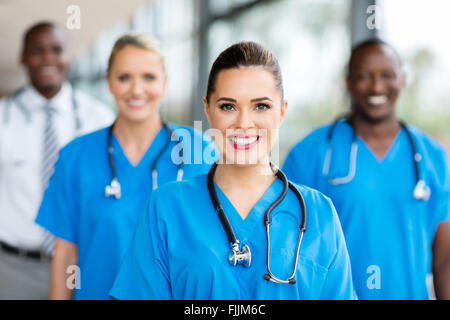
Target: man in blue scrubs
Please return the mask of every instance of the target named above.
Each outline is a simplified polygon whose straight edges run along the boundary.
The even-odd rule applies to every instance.
[[[434,289],[438,299],[450,299],[450,182],[448,158],[443,147],[420,130],[412,126],[407,126],[418,152],[418,173],[415,173],[412,145],[405,128],[401,126],[395,110],[396,101],[405,83],[405,77],[402,72],[400,58],[391,46],[378,39],[371,39],[354,47],[350,60],[347,78],[347,86],[351,99],[351,110],[349,116],[332,126],[328,125],[314,131],[296,145],[287,156],[283,169],[289,179],[319,190],[332,199],[341,221],[351,260],[354,283],[359,299],[428,299],[432,273],[434,279]],[[413,195],[415,188],[422,197],[418,200]],[[426,184],[417,186],[417,179],[423,180]],[[332,130],[331,143],[327,141]],[[352,140],[356,148],[352,148]]]

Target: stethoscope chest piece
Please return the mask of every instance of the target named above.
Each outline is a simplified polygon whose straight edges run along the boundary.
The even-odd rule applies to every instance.
[[[248,245],[244,244],[242,247],[242,251],[239,247],[239,242],[237,242],[232,245],[232,251],[229,253],[228,258],[229,262],[232,266],[236,266],[237,264],[241,264],[246,267],[250,267],[251,263],[251,251]]]
[[[424,180],[419,180],[416,185],[413,192],[413,197],[418,200],[428,201],[428,200],[430,196],[430,189],[426,184]]]
[[[105,196],[108,197],[115,197],[116,199],[120,199],[121,197],[121,186],[117,179],[115,178],[114,177],[111,181],[110,185],[107,185],[105,188]]]

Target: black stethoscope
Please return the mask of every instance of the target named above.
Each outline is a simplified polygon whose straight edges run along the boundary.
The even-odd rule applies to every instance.
[[[105,197],[114,197],[117,199],[121,199],[121,186],[118,180],[115,167],[113,155],[112,138],[112,132],[114,124],[112,124],[108,130],[108,146],[107,146],[109,162],[112,174],[112,179],[109,185],[105,186]],[[168,134],[168,138],[164,146],[157,155],[154,160],[151,167],[152,179],[152,190],[156,189],[158,186],[157,180],[158,174],[156,167],[159,159],[169,146],[173,132],[169,126],[165,123],[163,123],[163,127],[167,130]],[[177,177],[176,181],[181,181],[184,173],[183,168],[183,162],[179,162],[177,172]]]
[[[351,124],[346,117],[340,117],[332,124],[328,132],[327,139],[327,149],[322,172],[323,176],[327,177],[330,184],[335,185],[346,184],[353,180],[356,172],[356,162],[358,145],[356,132]],[[352,129],[352,142],[350,152],[349,170],[346,176],[342,177],[329,177],[329,170],[331,161],[332,149],[331,145],[335,128],[340,121],[347,121]],[[414,171],[416,179],[416,184],[413,192],[413,196],[415,199],[427,201],[430,195],[430,190],[420,175],[419,164],[422,158],[421,154],[417,150],[417,148],[411,133],[406,124],[399,120],[400,125],[404,129],[409,141],[413,154]]]
[[[7,100],[5,104],[4,115],[4,122],[5,124],[9,122],[10,114],[10,109],[14,101],[21,112],[22,112],[28,124],[31,122],[31,114],[19,98],[19,96],[25,89],[25,87],[22,87],[12,94]],[[74,89],[72,87],[71,94],[71,99],[75,125],[75,136],[80,135],[82,126],[80,117],[79,112],[78,104],[75,95]]]
[[[296,284],[295,276],[298,262],[298,256],[303,234],[306,230],[306,209],[304,200],[301,194],[293,184],[288,181],[284,173],[278,168],[270,164],[273,172],[283,183],[283,190],[279,196],[267,209],[264,216],[264,224],[266,228],[267,248],[266,267],[268,272],[262,277],[266,280],[278,283]],[[301,206],[301,222],[299,227],[300,231],[296,249],[295,260],[292,274],[286,280],[282,280],[273,275],[270,269],[270,237],[269,233],[270,223],[270,215],[272,211],[286,196],[289,187],[294,192]],[[228,256],[229,263],[234,266],[238,264],[242,264],[246,267],[250,267],[251,263],[251,252],[249,246],[245,243],[241,248],[239,240],[237,240],[233,229],[221,205],[216,193],[213,178],[218,163],[214,163],[207,176],[207,184],[209,193],[214,207],[218,215],[231,247],[231,251]]]

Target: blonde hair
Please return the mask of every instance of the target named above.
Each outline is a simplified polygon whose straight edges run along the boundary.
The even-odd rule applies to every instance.
[[[115,43],[111,51],[108,61],[107,70],[107,74],[109,74],[112,65],[115,57],[119,51],[128,46],[131,46],[151,51],[155,53],[160,57],[163,68],[165,73],[165,65],[163,52],[161,44],[158,39],[148,34],[131,33],[127,33],[120,37]]]

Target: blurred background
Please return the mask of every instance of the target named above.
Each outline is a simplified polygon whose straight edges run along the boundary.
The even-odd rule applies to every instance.
[[[254,40],[266,46],[277,56],[282,67],[286,98],[289,103],[288,113],[280,133],[279,162],[283,160],[290,148],[313,128],[330,121],[347,110],[349,103],[345,87],[345,70],[352,44],[368,37],[378,35],[392,44],[402,57],[407,78],[407,85],[400,98],[398,105],[401,118],[423,129],[450,149],[450,42],[447,35],[450,25],[446,15],[450,8],[450,1],[444,0],[241,0],[0,0],[0,96],[5,96],[26,83],[26,77],[19,59],[23,33],[31,25],[42,20],[55,21],[66,27],[69,35],[72,60],[70,79],[74,86],[115,108],[104,81],[107,60],[114,41],[126,31],[148,32],[159,38],[163,44],[169,80],[168,94],[164,100],[161,112],[166,120],[192,125],[194,120],[204,120],[201,98],[205,93],[209,69],[216,56],[232,43],[242,40]],[[69,23],[75,8],[79,11],[79,28],[73,28]],[[202,129],[208,129],[205,120]]]

